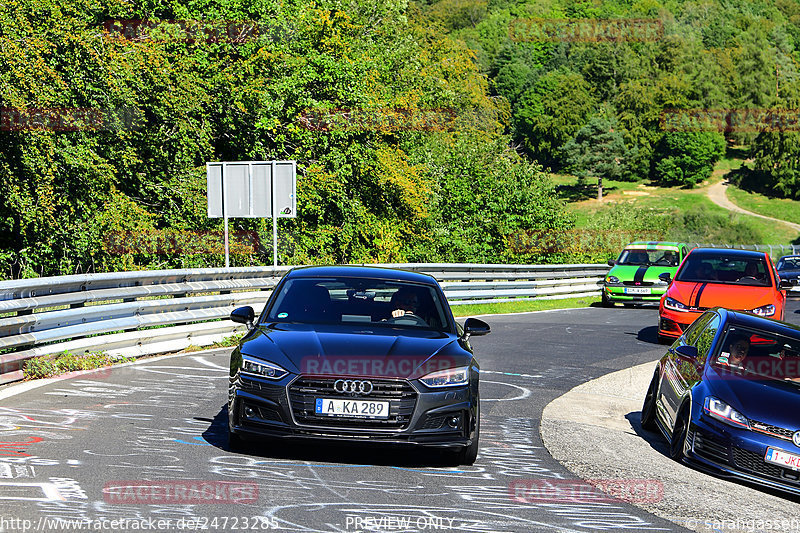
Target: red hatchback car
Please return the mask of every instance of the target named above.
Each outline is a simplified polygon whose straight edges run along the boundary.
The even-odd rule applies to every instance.
[[[668,278],[668,274],[662,274],[662,280],[671,283],[660,301],[658,333],[659,341],[664,342],[678,338],[689,325],[707,309],[718,307],[750,312],[759,316],[783,320],[786,296],[786,290],[791,285],[781,281],[768,254],[764,252],[727,249],[695,248],[688,254],[676,273],[674,280]]]

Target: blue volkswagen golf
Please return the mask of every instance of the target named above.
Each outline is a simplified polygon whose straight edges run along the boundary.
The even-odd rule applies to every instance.
[[[658,363],[642,406],[641,421],[644,428],[662,433],[669,443],[669,454],[674,459],[726,477],[733,477],[800,495],[800,355],[800,328],[786,323],[715,307],[701,315],[676,341]]]

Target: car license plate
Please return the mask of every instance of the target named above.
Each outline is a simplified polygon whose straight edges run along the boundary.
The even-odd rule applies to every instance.
[[[628,294],[634,294],[647,295],[651,294],[651,288],[639,287],[632,288],[628,287],[629,288],[625,288],[625,293]]]
[[[316,398],[316,404],[315,411],[317,415],[326,416],[368,418],[388,418],[389,414],[389,402],[381,401],[373,401],[349,399],[340,399]]]
[[[766,462],[779,465],[794,470],[800,470],[800,456],[771,448],[767,448],[765,459]]]

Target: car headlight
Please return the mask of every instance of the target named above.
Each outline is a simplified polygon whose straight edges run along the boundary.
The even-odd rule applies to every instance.
[[[245,355],[243,355],[243,366],[242,371],[258,375],[269,379],[278,380],[288,374],[288,371],[275,364]]]
[[[724,402],[712,396],[705,398],[704,410],[708,415],[729,425],[736,427],[750,429],[749,422],[747,418]]]
[[[774,304],[769,304],[751,310],[750,312],[759,316],[766,317],[774,315],[776,310]]]
[[[606,278],[606,282],[608,283],[612,283],[616,284],[620,282],[619,278],[618,278],[615,276],[609,276]]]
[[[432,388],[443,387],[458,386],[467,384],[469,377],[469,366],[466,366],[438,371],[427,374],[419,380],[427,386]]]
[[[683,304],[677,300],[670,297],[666,297],[664,303],[665,308],[676,311],[685,312],[689,311],[689,307]]]

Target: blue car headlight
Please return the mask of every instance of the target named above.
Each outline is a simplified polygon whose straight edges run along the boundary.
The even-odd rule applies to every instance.
[[[743,415],[721,400],[712,396],[705,398],[704,407],[704,412],[711,417],[729,425],[740,428],[750,429],[749,420]]]
[[[463,367],[453,368],[430,373],[421,378],[420,381],[427,386],[433,388],[467,385],[469,378],[469,366]]]
[[[253,374],[269,379],[278,380],[288,374],[288,371],[275,364],[249,356],[242,354],[243,362],[242,371]]]
[[[683,312],[689,312],[689,307],[675,299],[670,297],[666,297],[664,301],[665,308],[676,311]]]

